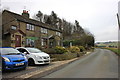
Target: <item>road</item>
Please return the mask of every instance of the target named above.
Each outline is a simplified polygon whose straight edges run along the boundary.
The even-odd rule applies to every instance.
[[[7,71],[2,73],[2,78],[14,78],[19,76],[29,74],[27,73],[33,72],[37,70],[41,70],[48,67],[49,66],[53,65],[55,64],[51,64],[47,65],[38,65],[32,66],[28,66],[26,70],[21,70]]]
[[[44,78],[118,78],[118,56],[114,53],[108,50],[104,49],[96,49],[95,52],[92,53],[74,62],[59,70],[48,75],[43,77]]]

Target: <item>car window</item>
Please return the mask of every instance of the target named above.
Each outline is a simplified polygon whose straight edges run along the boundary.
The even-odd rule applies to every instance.
[[[42,51],[36,48],[25,48],[31,53],[38,53],[42,52]]]
[[[13,48],[0,48],[0,51],[1,55],[10,55],[19,54],[21,53],[17,50]]]
[[[28,53],[25,49],[19,48],[21,49],[16,49],[22,53],[27,52]]]

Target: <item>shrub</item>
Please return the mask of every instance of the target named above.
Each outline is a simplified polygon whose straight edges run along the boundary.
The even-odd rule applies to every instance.
[[[65,47],[56,46],[55,49],[55,53],[58,54],[62,54],[68,51],[66,50],[68,49],[63,48]]]
[[[82,46],[79,46],[80,52],[86,51],[84,50],[86,49]]]
[[[67,47],[70,46],[70,41],[68,40],[63,42],[63,46]]]
[[[47,48],[49,49],[44,49],[43,51],[49,54],[55,54],[56,52],[54,48]]]
[[[78,53],[72,53],[66,52],[63,54],[52,54],[49,56],[55,60],[52,61],[59,61],[68,60],[82,56],[84,54]],[[78,55],[79,55],[79,56],[78,57]]]
[[[80,52],[80,51],[79,47],[73,46],[71,47],[70,48],[70,52],[72,53],[76,53]]]

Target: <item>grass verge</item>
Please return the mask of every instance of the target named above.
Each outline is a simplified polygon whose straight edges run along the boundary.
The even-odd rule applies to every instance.
[[[104,48],[110,50],[114,52],[120,56],[120,49],[116,48]]]

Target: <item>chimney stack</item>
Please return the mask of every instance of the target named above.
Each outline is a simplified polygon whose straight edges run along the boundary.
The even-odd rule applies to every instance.
[[[27,17],[25,18],[29,18],[29,14],[28,11],[24,10],[23,11],[22,16]]]

